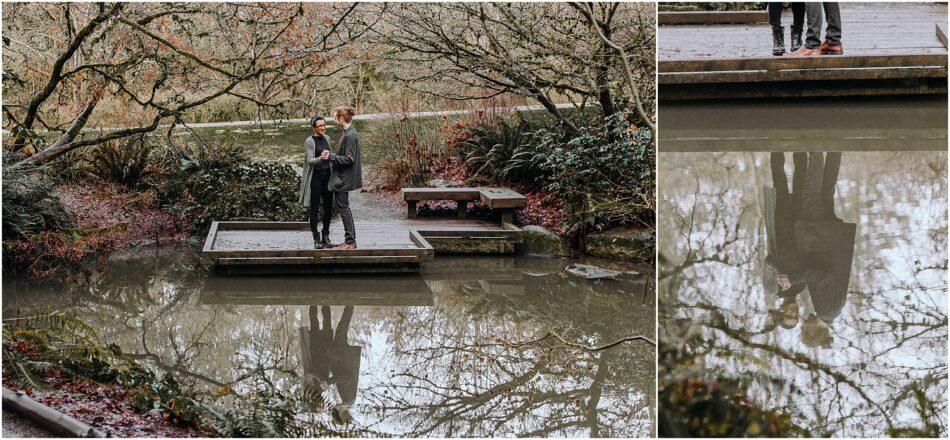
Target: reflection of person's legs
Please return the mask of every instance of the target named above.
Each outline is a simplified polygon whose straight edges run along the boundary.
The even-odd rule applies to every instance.
[[[323,322],[321,326],[321,330],[332,330],[331,311],[329,306],[323,305],[325,306],[321,306],[321,310],[323,318]]]
[[[772,152],[770,155],[770,164],[773,184],[777,196],[787,195],[789,192],[787,180],[784,169],[784,153],[780,152]]]
[[[825,160],[823,172],[821,194],[822,202],[822,216],[826,219],[836,219],[834,208],[834,196],[841,160],[841,152],[828,152],[825,156]]]
[[[340,344],[345,344],[347,340],[347,336],[350,324],[354,310],[354,306],[350,305],[351,306],[345,306],[339,322],[338,321],[333,343]]]
[[[355,227],[354,222],[348,201],[349,192],[344,191],[334,193],[338,210],[339,210],[344,227],[345,235],[345,243],[350,244],[355,243]]]
[[[802,208],[802,203],[806,178],[808,162],[807,157],[807,153],[801,152],[795,152],[793,155],[793,164],[794,168],[793,172],[792,195],[793,205],[795,212],[800,212]]]
[[[821,3],[815,2],[807,2],[805,5],[807,20],[807,29],[805,37],[805,47],[812,50],[819,49],[821,41],[820,39],[822,20],[822,8]]]
[[[823,206],[821,202],[821,197],[823,181],[822,177],[824,165],[823,152],[810,152],[808,155],[808,160],[806,180],[804,184],[803,213],[803,217],[808,220],[816,220],[821,219]]]

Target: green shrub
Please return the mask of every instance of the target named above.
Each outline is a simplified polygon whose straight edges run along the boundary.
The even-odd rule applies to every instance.
[[[141,187],[152,182],[154,177],[166,173],[159,163],[156,144],[147,140],[143,135],[122,141],[114,140],[99,145],[91,149],[88,156],[89,168],[89,174],[102,180],[123,185],[132,188]]]
[[[244,219],[254,219],[278,221],[296,221],[303,217],[303,209],[298,203],[299,177],[290,165],[270,162],[233,163],[223,167],[184,171],[172,177],[163,189],[163,198],[166,208],[188,219],[190,228],[196,232],[205,229],[213,221]]]
[[[58,183],[48,172],[46,168],[27,165],[14,168],[9,166],[24,158],[20,155],[8,152],[3,155],[2,216],[4,242],[51,230],[63,230],[72,227],[72,223],[66,210],[54,192]]]
[[[588,226],[598,229],[622,225],[652,228],[654,224],[655,170],[655,150],[648,130],[634,126],[629,115],[618,113],[606,119],[603,125],[588,127],[583,135],[560,142],[562,134],[557,132],[537,133],[537,138],[548,152],[541,167],[547,180],[546,192],[560,195],[572,209],[568,209],[567,232]]]
[[[539,133],[552,133],[538,124],[521,119],[514,123],[501,118],[496,124],[477,124],[469,130],[469,138],[458,143],[458,147],[464,152],[465,163],[472,176],[491,182],[513,185],[523,189],[536,189],[545,184],[548,177],[543,166],[550,154],[549,144],[538,142]]]
[[[209,142],[186,142],[180,146],[169,148],[165,160],[168,166],[174,169],[179,173],[189,173],[204,170],[221,169],[227,167],[250,162],[250,158],[244,147],[238,145],[233,138],[229,137]]]

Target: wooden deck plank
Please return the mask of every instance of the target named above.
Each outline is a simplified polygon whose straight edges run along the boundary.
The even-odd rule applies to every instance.
[[[401,192],[404,200],[412,200],[416,201],[431,200],[458,200],[471,201],[478,200],[480,188],[473,187],[471,188],[403,188]]]
[[[936,35],[938,39],[946,49],[948,46],[947,27],[947,23],[939,23],[939,22],[935,24],[935,29]]]
[[[821,81],[844,80],[879,80],[913,78],[917,79],[926,78],[947,78],[947,66],[933,67],[868,68],[824,70],[736,71],[704,72],[658,73],[658,83],[667,85],[684,84],[746,83],[756,83],[790,81]]]
[[[658,25],[708,24],[760,23],[766,23],[768,20],[768,13],[764,10],[759,11],[693,11],[671,12],[659,12],[657,18]]]
[[[524,208],[526,205],[526,197],[512,190],[505,188],[483,188],[480,192],[480,200],[492,209],[501,209]]]
[[[659,62],[659,70],[663,73],[698,72],[737,71],[747,71],[754,70],[774,72],[783,70],[826,69],[887,68],[933,66],[946,68],[947,62],[947,54],[929,54],[925,55],[917,54],[895,54],[865,55],[853,55],[802,57],[796,56],[728,58],[681,60],[667,60]]]

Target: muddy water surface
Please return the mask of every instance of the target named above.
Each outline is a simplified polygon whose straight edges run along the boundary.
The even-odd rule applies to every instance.
[[[43,286],[4,279],[3,317],[58,308],[83,319],[100,331],[105,341],[177,377],[187,385],[212,390],[228,384],[241,393],[253,369],[262,369],[279,388],[300,396],[316,389],[337,408],[345,408],[352,418],[351,426],[373,433],[412,436],[652,436],[654,431],[654,347],[642,341],[617,342],[639,334],[654,338],[655,308],[651,273],[622,280],[592,281],[573,277],[562,270],[569,260],[534,258],[438,258],[426,265],[421,274],[396,277],[217,277],[198,267],[195,250],[164,248],[110,263],[109,269],[86,284]],[[301,417],[331,418],[324,407],[302,408]]]

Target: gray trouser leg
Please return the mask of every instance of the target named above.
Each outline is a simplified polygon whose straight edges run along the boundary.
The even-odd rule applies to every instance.
[[[345,236],[345,242],[350,243],[355,242],[355,227],[352,215],[348,202],[348,197],[349,193],[345,191],[334,193],[336,204],[344,226]]]
[[[823,185],[824,161],[824,154],[821,152],[808,152],[808,159],[806,179],[804,184],[803,213],[804,220],[819,220],[823,219],[822,189]]]
[[[831,45],[836,45],[840,44],[841,36],[841,21],[839,4],[836,2],[822,2],[826,22],[825,41]]]
[[[807,25],[806,35],[804,45],[807,49],[819,49],[821,41],[820,38],[821,34],[822,16],[822,7],[821,3],[815,2],[805,2]]]

